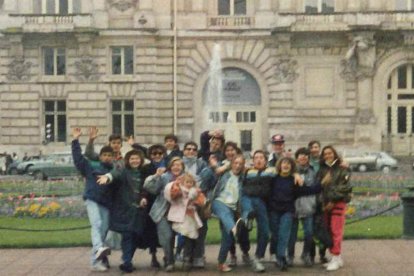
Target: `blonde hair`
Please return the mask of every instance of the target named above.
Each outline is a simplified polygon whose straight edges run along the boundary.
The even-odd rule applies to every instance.
[[[194,187],[196,184],[196,180],[194,176],[189,173],[184,173],[182,177],[183,177],[182,180],[183,184],[186,181],[191,181],[193,184]]]

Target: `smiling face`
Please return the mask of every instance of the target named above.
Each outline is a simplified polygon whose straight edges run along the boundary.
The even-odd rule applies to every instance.
[[[172,174],[175,176],[180,176],[183,171],[184,165],[182,160],[178,160],[174,161],[171,165],[171,169],[170,169]]]
[[[283,160],[281,163],[281,173],[286,174],[290,174],[291,172],[292,166],[291,168],[291,163],[287,160]]]
[[[113,153],[108,152],[104,152],[99,155],[99,159],[102,163],[111,164],[113,160]]]
[[[305,154],[299,154],[296,161],[297,161],[297,164],[301,166],[305,166],[308,165],[309,161],[309,156]]]
[[[220,150],[223,144],[222,140],[213,138],[210,141],[210,152],[216,152]]]
[[[318,158],[320,154],[320,145],[317,143],[313,143],[310,147],[309,149],[310,151],[311,156],[314,158]]]
[[[231,170],[234,175],[240,175],[242,172],[244,168],[245,162],[244,158],[241,156],[239,156],[234,159],[231,164]]]
[[[224,153],[225,153],[225,156],[227,160],[232,160],[233,158],[237,153],[236,149],[232,146],[227,146]]]
[[[155,150],[151,151],[150,158],[152,161],[158,163],[162,161],[160,160],[162,160],[164,156],[164,152],[160,149],[153,149]]]
[[[131,168],[139,168],[142,163],[141,157],[138,155],[131,155],[128,161]]]
[[[176,148],[177,144],[174,139],[166,139],[165,142],[165,144],[164,144],[168,151],[169,150],[174,150]]]
[[[184,149],[183,151],[183,155],[188,158],[198,157],[197,156],[197,147],[195,145],[191,144],[187,144]]]
[[[273,143],[272,146],[273,152],[279,155],[283,153],[285,144],[282,142],[276,142],[278,143]]]
[[[335,161],[335,155],[332,149],[331,148],[327,148],[323,151],[322,155],[323,153],[323,158],[326,163],[331,164]]]
[[[116,155],[121,152],[122,143],[121,139],[114,139],[109,142],[110,147],[113,149],[115,155]]]

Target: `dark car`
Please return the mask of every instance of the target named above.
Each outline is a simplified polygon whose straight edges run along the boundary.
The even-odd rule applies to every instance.
[[[79,173],[75,167],[71,155],[65,155],[51,156],[44,161],[34,164],[28,168],[28,174],[33,176],[37,180],[44,180],[60,178],[71,177],[78,177]]]

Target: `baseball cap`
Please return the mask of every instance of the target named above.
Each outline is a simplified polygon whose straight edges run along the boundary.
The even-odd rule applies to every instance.
[[[285,142],[284,137],[282,134],[276,134],[272,136],[271,139],[271,143],[283,143]]]

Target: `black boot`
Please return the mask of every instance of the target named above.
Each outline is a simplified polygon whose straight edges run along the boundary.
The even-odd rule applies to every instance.
[[[284,257],[277,257],[277,262],[276,266],[278,266],[281,272],[282,271],[287,271],[288,269],[288,264],[286,258],[286,257],[282,256]]]
[[[152,254],[151,267],[156,268],[160,268],[161,266],[157,259],[157,257],[155,253]]]

